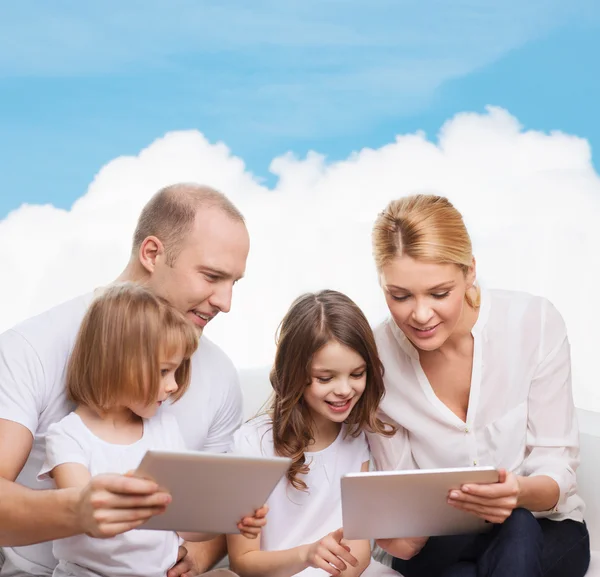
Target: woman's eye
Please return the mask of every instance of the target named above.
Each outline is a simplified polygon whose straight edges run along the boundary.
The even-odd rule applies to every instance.
[[[450,291],[447,291],[443,293],[436,293],[432,294],[433,297],[437,299],[442,299],[446,297],[450,294]]]
[[[167,369],[161,369],[161,376],[164,377],[168,374],[169,370]]]
[[[401,302],[405,301],[410,297],[406,296],[400,296],[390,295],[393,300]]]
[[[355,373],[351,374],[352,377],[356,379],[358,379],[362,378],[365,374],[366,371],[363,371],[359,373]]]
[[[319,382],[324,384],[329,382],[333,379],[330,377],[316,377]]]

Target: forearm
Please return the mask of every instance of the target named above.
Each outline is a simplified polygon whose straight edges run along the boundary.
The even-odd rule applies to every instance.
[[[223,534],[206,541],[194,542],[186,542],[185,546],[192,557],[199,573],[203,573],[210,570],[216,564],[223,559],[227,552],[226,540]]]
[[[534,512],[548,511],[555,507],[560,497],[560,491],[558,483],[550,477],[545,475],[539,475],[537,476],[518,476],[519,488],[519,494],[517,502],[517,507],[524,508]]]
[[[233,571],[241,577],[290,577],[300,572],[309,567],[306,559],[305,548],[301,546],[290,549],[277,551],[250,551],[231,559],[231,567]]]
[[[0,546],[22,546],[71,536],[81,532],[77,519],[75,503],[79,492],[75,489],[51,490],[38,491],[30,489],[0,477]]]

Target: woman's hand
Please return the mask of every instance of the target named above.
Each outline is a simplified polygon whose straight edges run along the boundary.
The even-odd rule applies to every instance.
[[[521,489],[518,476],[503,469],[499,469],[499,482],[490,484],[464,484],[460,490],[452,490],[449,495],[448,503],[454,507],[474,514],[492,523],[503,523],[518,505]]]
[[[239,522],[237,526],[243,536],[250,539],[255,539],[260,533],[262,529],[267,523],[266,516],[269,509],[267,505],[263,505],[260,509],[256,510],[252,517],[245,517]]]
[[[346,563],[354,567],[358,566],[358,561],[350,552],[350,547],[343,543],[343,529],[340,528],[316,542],[306,546],[303,555],[305,563],[310,567],[321,569],[330,575],[337,576],[348,567]]]
[[[378,546],[390,555],[404,560],[408,560],[418,554],[427,542],[428,537],[417,537],[415,538],[401,538],[379,539],[375,541]]]

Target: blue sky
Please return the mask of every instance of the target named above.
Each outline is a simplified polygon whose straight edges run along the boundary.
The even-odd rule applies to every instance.
[[[338,160],[363,147],[378,147],[393,140],[396,134],[424,130],[432,140],[443,122],[459,111],[482,111],[487,104],[505,107],[528,128],[547,131],[560,130],[587,138],[599,167],[600,133],[598,56],[600,52],[600,9],[593,0],[506,0],[500,2],[489,0],[346,0],[254,0],[251,11],[244,1],[107,1],[93,4],[69,1],[46,3],[25,0],[0,4],[0,164],[3,186],[0,196],[0,219],[23,203],[50,203],[66,209],[84,192],[98,170],[108,161],[122,154],[134,154],[169,130],[200,129],[212,141],[223,140],[252,172],[270,182],[269,161],[290,150],[302,157],[311,149]]]

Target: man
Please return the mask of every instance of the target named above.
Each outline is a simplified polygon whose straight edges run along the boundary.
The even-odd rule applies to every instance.
[[[0,576],[50,576],[56,563],[49,540],[85,533],[100,538],[107,538],[130,529],[163,510],[171,498],[150,481],[121,475],[98,475],[83,489],[54,490],[50,484],[35,479],[44,460],[44,434],[48,427],[73,409],[64,394],[64,372],[80,323],[94,294],[89,294],[62,304],[20,324],[0,336],[0,544],[4,561]],[[118,280],[144,283],[188,316],[200,334],[217,313],[230,311],[233,286],[244,274],[249,247],[249,237],[242,215],[224,195],[210,188],[191,184],[178,184],[163,189],[153,196],[141,213],[134,236],[130,260]],[[242,421],[242,399],[237,373],[228,357],[213,343],[202,337],[192,362],[192,382],[183,400],[165,409],[176,412],[187,445],[193,449],[220,452],[227,451],[233,433]],[[205,543],[186,544],[180,551],[180,561],[169,573],[169,577],[189,577],[207,570],[225,554],[225,542],[223,536]]]

